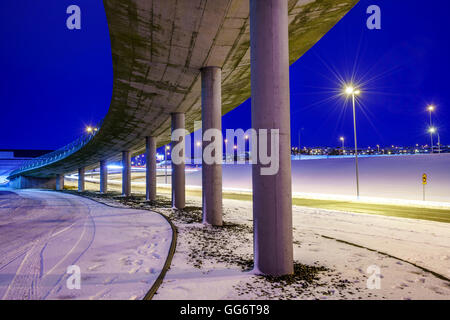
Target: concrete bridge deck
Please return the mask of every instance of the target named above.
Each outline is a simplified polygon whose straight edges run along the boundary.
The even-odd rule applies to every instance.
[[[250,37],[249,0],[164,0],[132,0],[121,1],[103,0],[110,34],[113,65],[113,91],[110,108],[97,135],[79,150],[59,160],[25,171],[26,176],[47,177],[74,172],[80,167],[95,168],[102,159],[119,160],[121,151],[130,150],[135,155],[145,152],[145,136],[158,136],[158,147],[170,141],[170,114],[174,112],[184,112],[186,117],[186,129],[193,131],[194,121],[201,119],[201,68],[212,65],[222,67],[222,114],[227,113],[250,97]],[[358,1],[354,0],[288,0],[289,22],[289,63],[295,62],[328,32]]]

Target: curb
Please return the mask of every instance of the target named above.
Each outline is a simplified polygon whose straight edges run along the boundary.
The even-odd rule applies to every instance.
[[[413,266],[423,271],[431,274],[437,278],[439,279],[450,283],[450,279],[445,276],[440,274],[436,272],[421,266],[409,261],[403,259],[384,252],[373,249],[363,246],[354,243],[323,235],[318,235],[329,240],[333,240],[342,243],[356,247],[365,249],[385,256],[394,259],[398,260],[405,263]]]
[[[175,226],[166,215],[165,215],[160,212],[154,211],[159,214],[166,219],[166,220],[170,225],[172,229],[172,240],[167,258],[165,263],[158,277],[155,281],[153,285],[144,297],[143,300],[151,300],[156,293],[162,283],[167,272],[170,268],[176,249],[177,238],[178,232]]]

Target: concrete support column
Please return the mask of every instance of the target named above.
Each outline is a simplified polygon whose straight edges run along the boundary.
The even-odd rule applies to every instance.
[[[60,174],[57,174],[56,177],[56,190],[59,191],[63,190],[64,188],[64,175]]]
[[[128,151],[123,151],[122,154],[122,167],[123,165],[122,174],[122,195],[125,196],[130,196],[131,194],[131,153]]]
[[[83,167],[78,169],[78,191],[81,192],[85,191],[85,168]]]
[[[108,189],[107,187],[108,179],[108,173],[107,162],[106,160],[102,160],[101,162],[100,160],[100,192],[103,193],[107,193]]]
[[[268,166],[262,164],[259,156],[256,164],[252,166],[255,271],[269,275],[293,274],[292,208],[290,137],[289,65],[288,18],[288,0],[250,0],[250,34],[251,56],[251,99],[252,127],[257,130],[258,143],[258,152],[261,153],[260,129],[268,129],[267,144],[268,154],[273,154],[279,151],[279,169],[276,174],[262,175],[261,168]],[[273,129],[279,129],[279,150],[274,149],[275,145],[271,147],[271,134]]]
[[[203,223],[222,227],[222,163],[207,164],[202,155],[202,201]],[[205,132],[211,129],[215,129],[221,132],[221,68],[217,67],[206,67],[201,70],[202,90],[202,131]],[[203,141],[203,150],[213,142],[215,146],[215,152],[220,153],[212,155],[218,159],[222,160],[222,140],[218,141]]]
[[[172,158],[172,207],[179,209],[183,209],[185,206],[185,165],[184,161],[185,153],[184,146],[185,140],[184,136],[178,141],[173,141],[171,150]],[[185,129],[185,113],[171,113],[172,127],[172,131],[179,129]],[[176,156],[173,152],[178,143],[182,143],[182,149]],[[175,156],[183,160],[182,162],[177,164],[173,161]]]
[[[146,166],[146,200],[151,201],[156,200],[156,182],[157,178],[156,171],[156,138],[150,136],[146,138],[146,161],[147,159]]]

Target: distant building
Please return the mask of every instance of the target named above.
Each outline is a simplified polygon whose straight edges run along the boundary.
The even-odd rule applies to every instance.
[[[397,155],[420,154],[427,154],[431,153],[431,148],[427,145],[417,145],[412,147],[394,146],[382,147],[378,146],[372,147],[371,146],[364,148],[358,148],[358,155]],[[314,148],[303,147],[301,150],[296,147],[292,147],[291,154],[295,156],[302,155],[320,156],[324,155],[328,156],[349,155],[355,155],[355,150],[351,147],[347,147],[344,149],[341,147],[334,148],[326,147],[312,147]],[[433,146],[433,153],[450,153],[450,145],[442,145],[440,146]]]

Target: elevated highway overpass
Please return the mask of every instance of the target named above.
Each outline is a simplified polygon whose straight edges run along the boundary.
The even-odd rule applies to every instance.
[[[147,196],[150,201],[156,197],[156,176],[155,149],[171,141],[171,129],[185,128],[192,133],[194,121],[202,120],[203,129],[213,128],[221,129],[220,117],[252,96],[252,127],[256,129],[280,129],[280,172],[273,176],[254,176],[254,209],[261,217],[255,224],[255,233],[264,238],[257,247],[265,255],[255,253],[256,266],[262,273],[283,274],[292,272],[291,223],[289,90],[289,66],[318,42],[359,0],[131,0],[121,1],[103,0],[110,34],[113,68],[113,91],[110,108],[97,132],[82,137],[73,143],[18,169],[11,174],[10,179],[56,179],[57,188],[61,188],[61,176],[79,170],[79,190],[84,190],[84,171],[101,166],[101,191],[107,192],[106,162],[122,158],[124,164],[123,181],[123,193],[128,196],[131,192],[130,175],[130,157],[144,152],[148,154],[147,181]],[[221,190],[221,165],[204,166],[203,182],[209,184],[204,193],[204,223],[222,225]],[[184,206],[184,165],[173,165],[173,205],[181,210]],[[273,233],[275,238],[264,236]],[[273,261],[265,260],[267,254]]]
[[[77,171],[79,167],[95,168],[102,159],[120,160],[122,150],[131,150],[133,156],[145,152],[145,136],[158,136],[158,147],[170,142],[170,114],[174,112],[186,112],[186,128],[192,132],[194,121],[201,120],[201,68],[213,65],[222,67],[222,114],[227,113],[250,97],[250,29],[248,0],[227,0],[201,1],[189,0],[119,1],[105,0],[104,4],[110,33],[113,65],[113,91],[110,108],[97,134],[78,150],[53,161],[15,172],[11,177],[21,174],[39,177],[53,177],[57,174],[64,174]],[[318,41],[356,4],[358,0],[289,0],[289,63],[295,62]]]

